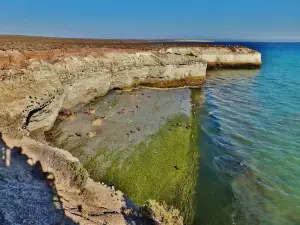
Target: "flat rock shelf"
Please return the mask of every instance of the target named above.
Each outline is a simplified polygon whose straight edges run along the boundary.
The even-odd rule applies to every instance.
[[[168,205],[172,205],[180,210],[184,215],[186,223],[191,223],[193,216],[193,196],[196,179],[196,173],[198,166],[198,152],[195,145],[196,132],[193,115],[192,91],[186,87],[185,89],[162,90],[136,89],[131,92],[111,91],[104,97],[99,98],[89,104],[78,106],[68,111],[61,112],[53,128],[47,134],[48,140],[57,146],[70,152],[81,161],[93,179],[97,181],[103,181],[108,184],[114,185],[129,196],[135,203],[142,204],[149,199],[154,199],[160,202],[165,201]]]

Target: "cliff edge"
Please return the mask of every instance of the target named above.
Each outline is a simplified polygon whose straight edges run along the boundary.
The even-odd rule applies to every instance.
[[[74,222],[82,224],[126,224],[124,212],[127,206],[122,193],[91,180],[79,161],[66,151],[49,146],[44,137],[44,132],[52,127],[61,109],[68,109],[82,103],[87,103],[97,97],[105,95],[110,89],[121,89],[141,86],[160,87],[200,86],[204,80],[207,69],[222,68],[256,68],[261,66],[261,54],[245,47],[237,46],[197,45],[177,45],[151,44],[142,42],[124,41],[66,39],[8,36],[0,38],[1,47],[0,54],[0,105],[2,109],[0,113],[0,129],[5,145],[2,151],[6,162],[0,166],[4,175],[11,166],[9,154],[14,147],[21,149],[21,153],[29,157],[29,165],[35,165],[39,163],[43,172],[51,175],[61,203],[64,210],[63,214],[68,216]],[[2,215],[7,216],[6,211],[0,211]],[[12,182],[24,182],[17,179]],[[59,219],[63,220],[63,216],[59,214]]]

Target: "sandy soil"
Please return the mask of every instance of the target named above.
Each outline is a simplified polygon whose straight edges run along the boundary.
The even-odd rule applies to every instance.
[[[161,46],[168,47],[180,46],[184,47],[199,46],[207,47],[216,46],[220,46],[212,43],[206,44],[208,43],[176,43],[176,41],[172,42],[171,40],[167,40],[168,44],[158,44],[161,42],[167,42],[164,40],[155,41],[143,40],[132,40],[110,39],[90,39],[68,38],[42,37],[29,36],[5,35],[0,35],[0,50],[10,50],[12,49],[20,51],[28,50],[29,51],[37,51],[59,49],[63,49],[90,48],[105,48],[124,49],[149,50],[157,49],[163,47]]]

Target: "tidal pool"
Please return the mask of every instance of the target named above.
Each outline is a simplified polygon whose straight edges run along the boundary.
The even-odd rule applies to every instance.
[[[146,200],[151,199],[161,202],[165,201],[168,205],[172,205],[180,210],[185,219],[186,224],[192,223],[194,216],[194,203],[193,199],[199,164],[199,155],[196,144],[197,124],[194,120],[193,105],[192,101],[193,95],[191,90],[187,88],[181,89],[160,90],[148,89],[137,89],[130,92],[112,90],[104,97],[99,98],[87,105],[80,105],[70,111],[73,115],[63,119],[58,119],[54,127],[47,135],[49,140],[55,145],[69,151],[82,162],[84,166],[89,172],[92,178],[97,181],[102,181],[119,189],[131,198],[136,204],[143,204]]]

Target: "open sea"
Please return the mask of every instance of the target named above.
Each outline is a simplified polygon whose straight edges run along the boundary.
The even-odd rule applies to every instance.
[[[300,43],[231,43],[247,46],[261,52],[263,64],[261,69],[247,71],[243,70],[221,71],[209,71],[206,81],[202,90],[195,90],[196,100],[195,110],[200,131],[198,142],[200,154],[200,165],[197,182],[195,202],[196,206],[196,217],[193,224],[213,225],[244,224],[296,225],[300,223]]]

